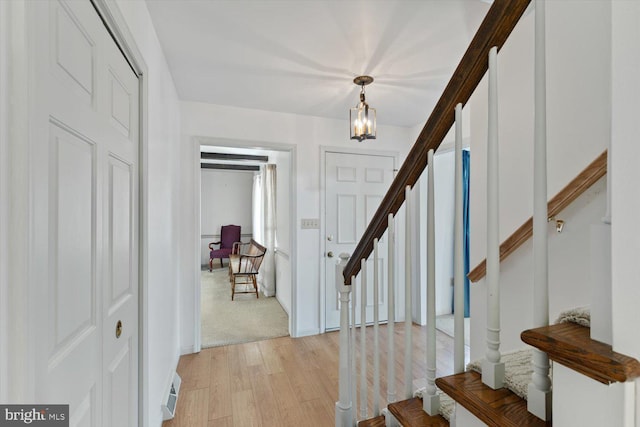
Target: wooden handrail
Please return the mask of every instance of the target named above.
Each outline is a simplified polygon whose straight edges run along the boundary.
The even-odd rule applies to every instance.
[[[437,150],[454,122],[454,108],[459,103],[465,105],[488,69],[488,54],[491,47],[501,48],[529,4],[531,0],[495,0],[462,58],[439,100],[391,185],[343,271],[345,285],[350,285],[351,277],[359,274],[361,260],[368,257],[373,249],[373,242],[375,238],[379,239],[386,230],[388,213],[395,215],[404,202],[406,185],[413,187],[427,165],[427,152],[431,149]]]
[[[607,173],[607,152],[606,150],[601,154],[557,194],[548,202],[548,217],[553,217],[565,208]],[[531,217],[524,223],[500,245],[500,262],[506,258],[533,235],[533,219]],[[476,282],[481,279],[486,275],[486,258],[476,266],[468,275],[471,282]]]

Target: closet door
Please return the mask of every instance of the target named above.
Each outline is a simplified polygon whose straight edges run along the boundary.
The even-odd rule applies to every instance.
[[[31,176],[34,191],[33,218],[34,283],[37,289],[34,332],[36,339],[36,397],[38,402],[70,404],[70,426],[136,426],[138,416],[138,192],[138,80],[89,1],[56,1],[34,2],[35,84],[33,92],[38,111],[36,127],[46,126],[47,138],[38,138],[34,146],[34,167]]]

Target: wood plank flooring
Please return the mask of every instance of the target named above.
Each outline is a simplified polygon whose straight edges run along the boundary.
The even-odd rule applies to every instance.
[[[331,332],[325,334],[300,338],[285,337],[251,343],[206,349],[197,354],[181,356],[177,370],[183,380],[176,412],[176,419],[164,422],[162,427],[235,427],[254,426],[258,427],[331,426],[335,423],[334,408],[338,395],[339,332]],[[413,325],[413,379],[425,378],[426,328]],[[438,331],[437,336],[437,376],[450,375],[453,371],[453,339]],[[404,356],[400,348],[404,342],[404,325],[398,322],[395,327],[396,355],[396,388],[399,400],[403,398]],[[368,417],[372,416],[373,398],[371,377],[373,362],[371,347],[373,340],[372,327],[367,327],[369,392],[368,397]],[[386,407],[386,350],[381,350],[380,365],[382,369],[380,407]],[[386,349],[387,326],[382,325],[380,329],[381,348]]]

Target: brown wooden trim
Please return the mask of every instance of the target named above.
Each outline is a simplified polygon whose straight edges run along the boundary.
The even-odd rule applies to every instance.
[[[387,407],[402,427],[444,427],[449,426],[449,422],[440,415],[429,416],[423,409],[423,400],[419,398],[412,398],[407,400],[391,403]]]
[[[244,171],[260,171],[260,167],[256,165],[250,165],[228,164],[202,163],[201,163],[201,169],[225,170]]]
[[[601,154],[557,194],[548,202],[548,216],[551,218],[558,214],[607,173],[607,152],[606,150]],[[508,237],[500,246],[500,262],[505,259],[533,235],[533,219],[530,218]],[[483,278],[486,274],[486,258],[476,266],[468,275],[471,282],[476,282]]]
[[[481,374],[471,371],[436,379],[436,385],[444,392],[490,427],[516,427],[533,426],[540,427],[553,425],[551,421],[545,422],[528,412],[526,401],[505,388],[494,390],[482,383]]]
[[[373,250],[373,240],[381,237],[386,230],[388,213],[396,214],[404,202],[406,185],[413,187],[427,165],[427,154],[430,149],[437,149],[453,124],[455,106],[459,103],[465,105],[487,70],[489,49],[494,46],[501,48],[529,4],[531,0],[495,0],[466,51],[444,91],[400,169],[344,269],[344,284],[349,285],[352,276],[358,275],[362,259],[367,258]]]
[[[365,420],[359,421],[357,425],[359,427],[384,427],[386,426],[385,417],[382,415],[376,417]]]
[[[201,152],[201,159],[215,160],[234,161],[252,161],[256,162],[267,163],[269,160],[268,156],[260,155],[239,154],[231,153],[221,153],[205,152]]]
[[[611,346],[591,339],[590,334],[590,328],[573,323],[563,323],[524,331],[521,335],[522,341],[547,353],[549,358],[565,366],[604,384],[609,384],[615,382],[625,382],[640,377],[640,362],[633,358],[613,351]]]

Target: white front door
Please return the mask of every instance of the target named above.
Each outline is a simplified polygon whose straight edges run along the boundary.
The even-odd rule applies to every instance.
[[[324,238],[325,282],[325,326],[327,330],[338,328],[340,323],[339,301],[335,286],[335,268],[341,252],[351,255],[393,180],[394,157],[384,156],[327,152],[325,156],[325,234]],[[387,308],[386,304],[387,290],[386,264],[387,252],[386,234],[379,243],[379,299],[375,303],[379,305],[381,321],[387,321]],[[373,321],[373,264],[371,255],[367,265],[367,322]],[[359,290],[359,279],[355,280]],[[355,321],[359,322],[359,311]]]
[[[89,1],[47,1],[34,4],[35,79],[34,94],[37,122],[32,125],[41,137],[35,138],[32,181],[34,192],[33,225],[34,281],[37,292],[34,317],[36,402],[70,404],[70,426],[134,426],[138,424],[138,113],[138,80]]]

